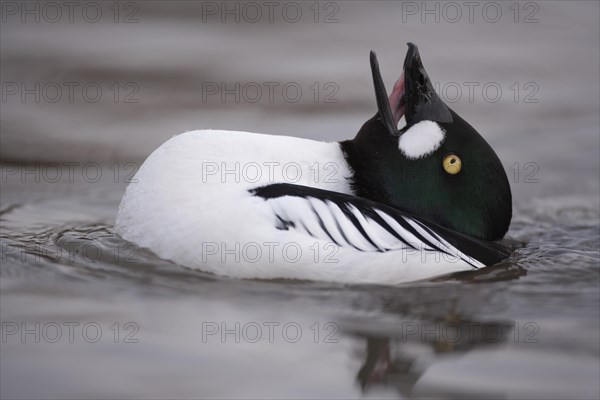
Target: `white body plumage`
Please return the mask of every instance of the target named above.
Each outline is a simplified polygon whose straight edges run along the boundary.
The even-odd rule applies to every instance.
[[[281,278],[358,283],[394,284],[425,279],[458,271],[474,269],[484,265],[459,252],[442,239],[421,227],[415,221],[407,220],[430,241],[437,240],[437,247],[446,249],[451,255],[431,249],[382,212],[377,211],[399,235],[391,234],[359,211],[350,207],[360,227],[346,218],[337,205],[324,199],[287,196],[265,199],[251,193],[252,189],[276,183],[290,183],[352,195],[350,184],[352,173],[338,143],[327,143],[291,137],[218,130],[190,131],[173,137],[153,152],[143,164],[128,187],[119,208],[115,229],[120,236],[180,265],[220,275],[241,278]],[[414,245],[408,248],[404,240]]]

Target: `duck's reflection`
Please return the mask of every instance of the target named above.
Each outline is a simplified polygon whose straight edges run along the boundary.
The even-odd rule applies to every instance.
[[[475,271],[469,271],[456,273],[448,278],[443,278],[439,280],[453,279],[471,283],[486,282],[495,282],[518,279],[527,274],[527,270],[517,263],[503,263],[488,267]]]
[[[395,388],[403,396],[410,396],[414,393],[415,385],[431,365],[443,358],[453,356],[460,356],[477,348],[496,346],[511,340],[516,333],[514,321],[495,319],[480,320],[468,316],[474,310],[471,304],[465,305],[463,296],[457,294],[456,287],[430,288],[408,288],[399,296],[386,296],[391,293],[382,295],[388,299],[380,298],[385,305],[386,311],[396,315],[394,319],[386,329],[375,332],[369,329],[369,324],[354,324],[350,331],[366,340],[366,351],[360,355],[363,361],[356,378],[363,392],[379,385]],[[516,279],[526,274],[526,270],[514,264],[506,264],[472,273],[465,273],[446,278],[444,280],[459,280],[466,283],[490,282]],[[477,301],[477,295],[471,292],[472,300]],[[474,395],[471,393],[453,393],[459,395]]]
[[[397,336],[380,337],[376,336],[364,336],[366,340],[366,353],[364,357],[364,361],[357,374],[357,381],[363,391],[368,391],[371,387],[382,385],[395,388],[404,396],[410,396],[415,385],[431,364],[443,357],[450,355],[461,355],[481,346],[494,346],[505,342],[512,337],[514,324],[508,321],[482,322],[463,320],[456,316],[451,316],[447,321],[408,321],[401,323]]]

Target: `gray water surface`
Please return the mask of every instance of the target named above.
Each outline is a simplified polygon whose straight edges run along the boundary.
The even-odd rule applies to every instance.
[[[104,92],[96,103],[80,95],[50,103],[46,95],[9,95],[2,101],[0,155],[2,159],[0,305],[2,329],[0,360],[0,393],[3,398],[399,398],[598,398],[600,394],[599,285],[600,244],[599,161],[599,6],[597,2],[556,2],[537,2],[536,23],[515,23],[508,3],[501,3],[504,17],[495,24],[483,20],[450,22],[404,18],[401,2],[337,2],[336,23],[314,23],[307,4],[302,5],[305,17],[297,23],[205,20],[201,2],[138,2],[133,10],[138,23],[114,23],[109,3],[101,3],[105,15],[97,24],[82,20],[38,23],[9,16],[1,25],[2,81],[29,87],[57,82],[97,83]],[[491,268],[397,287],[348,285],[289,281],[248,281],[224,278],[177,266],[116,237],[113,227],[116,211],[129,178],[149,153],[172,135],[191,129],[217,128],[291,135],[324,140],[341,140],[351,137],[375,111],[367,58],[369,49],[377,50],[388,89],[399,75],[408,40],[417,42],[430,76],[452,99],[454,84],[466,91],[450,106],[476,127],[496,150],[512,183],[514,215],[507,237],[519,247],[509,260]],[[278,97],[274,102],[203,98],[206,82],[231,85],[268,82],[297,83],[305,91],[297,103]],[[472,102],[467,95],[467,81],[502,88],[502,97],[494,102],[476,91]],[[335,102],[325,102],[323,91],[315,102],[310,85],[336,84]],[[127,82],[139,91],[126,103]],[[515,101],[514,83],[521,90]]]

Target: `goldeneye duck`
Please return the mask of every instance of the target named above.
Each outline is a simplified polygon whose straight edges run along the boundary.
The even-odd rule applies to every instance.
[[[371,51],[370,60],[378,112],[363,125],[354,139],[341,142],[327,143],[291,137],[222,130],[191,131],[175,136],[156,149],[145,161],[126,190],[118,211],[115,229],[120,236],[182,266],[229,277],[269,279],[279,278],[357,283],[395,284],[427,279],[460,271],[474,270],[498,263],[510,255],[509,248],[493,241],[503,237],[509,227],[512,211],[510,186],[502,164],[494,151],[477,131],[447,106],[435,92],[415,45],[409,43],[403,71],[388,98],[380,73],[376,55]],[[403,115],[407,125],[397,129]]]

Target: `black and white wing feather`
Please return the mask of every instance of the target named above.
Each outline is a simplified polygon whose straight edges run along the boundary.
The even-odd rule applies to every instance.
[[[277,229],[294,229],[305,232],[312,237],[333,242],[342,247],[351,247],[363,252],[385,252],[399,250],[437,252],[461,259],[476,269],[497,263],[508,257],[511,252],[509,248],[498,243],[473,238],[403,212],[395,208],[360,197],[304,186],[289,184],[272,184],[252,190],[251,193],[266,200],[271,206],[278,220]]]

